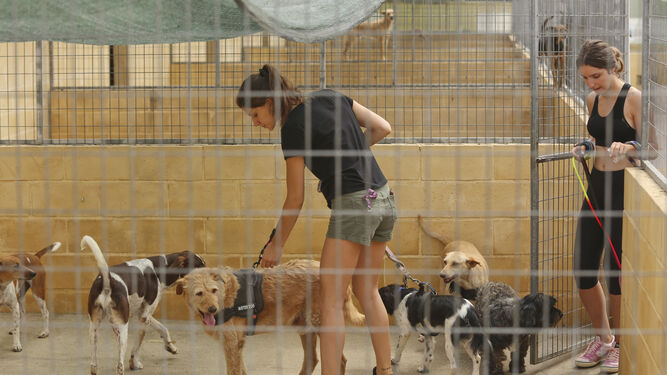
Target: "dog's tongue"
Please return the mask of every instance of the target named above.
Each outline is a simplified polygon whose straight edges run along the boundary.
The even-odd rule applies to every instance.
[[[205,325],[210,326],[215,326],[216,322],[215,318],[213,314],[204,314],[204,321]]]

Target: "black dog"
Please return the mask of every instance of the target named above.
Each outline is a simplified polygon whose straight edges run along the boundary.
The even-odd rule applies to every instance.
[[[412,288],[408,288],[395,284],[390,284],[379,289],[380,296],[389,315],[395,315],[396,321],[400,328],[400,335],[392,363],[396,364],[400,361],[401,355],[412,330],[422,334],[428,338],[424,340],[425,346],[424,363],[417,368],[420,373],[429,372],[429,366],[432,361],[436,335],[444,332],[446,343],[446,352],[452,368],[456,368],[456,363],[452,345],[457,344],[459,339],[464,340],[464,348],[473,362],[473,375],[479,374],[481,359],[481,354],[484,344],[484,338],[481,332],[481,324],[474,307],[469,301],[459,297],[448,295],[436,295]],[[476,329],[476,334],[456,332],[457,327]]]
[[[554,297],[540,293],[528,295],[522,298],[507,284],[495,282],[490,282],[480,287],[477,292],[477,303],[476,308],[483,326],[494,328],[509,328],[513,327],[538,329],[552,327],[560,321],[563,315],[561,311],[554,306],[557,302]],[[503,362],[506,358],[503,351],[513,345],[514,335],[510,334],[491,334],[490,339],[494,354],[489,358],[490,374],[503,374]],[[517,352],[513,352],[509,368],[513,371],[525,372],[525,358],[528,349],[530,334],[521,334],[518,338],[519,347]],[[518,356],[518,367],[513,361]],[[518,316],[518,323],[514,318]]]

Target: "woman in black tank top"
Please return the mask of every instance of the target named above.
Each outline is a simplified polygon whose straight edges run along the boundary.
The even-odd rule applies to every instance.
[[[577,66],[582,79],[592,91],[586,99],[589,115],[587,130],[591,137],[573,148],[572,152],[576,158],[582,158],[585,152],[595,151],[588,193],[604,229],[596,221],[585,200],[582,204],[581,214],[578,219],[574,250],[574,273],[580,297],[597,335],[584,352],[574,360],[577,367],[593,367],[602,362],[602,371],[618,372],[619,339],[613,332],[620,327],[621,289],[620,277],[622,246],[622,225],[624,169],[637,163],[641,145],[637,142],[641,131],[641,92],[620,79],[624,66],[620,51],[598,40],[585,42],[577,58]],[[606,298],[602,287],[595,275],[603,259],[609,295],[610,312],[608,316]]]

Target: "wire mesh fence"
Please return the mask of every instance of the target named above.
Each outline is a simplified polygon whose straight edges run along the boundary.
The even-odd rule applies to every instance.
[[[421,228],[420,215],[435,233],[472,242],[489,265],[489,279],[509,284],[522,296],[539,291],[555,297],[564,317],[555,327],[522,328],[517,310],[508,326],[481,332],[511,334],[517,346],[520,332],[533,334],[530,361],[533,365],[567,353],[585,343],[593,333],[573,283],[572,256],[576,218],[583,197],[569,159],[570,148],[586,135],[586,89],[575,64],[577,52],[586,39],[601,38],[618,47],[629,62],[627,1],[531,1],[387,0],[359,29],[320,44],[294,42],[266,32],[219,40],[164,44],[92,45],[50,41],[0,43],[0,197],[1,254],[32,253],[55,241],[62,242],[61,250],[43,257],[48,294],[43,298],[52,314],[52,338],[35,340],[42,326],[39,300],[27,299],[28,316],[22,336],[24,352],[9,361],[13,372],[87,373],[91,369],[88,324],[89,290],[99,271],[95,257],[80,245],[85,234],[95,237],[110,265],[160,254],[156,266],[172,268],[168,255],[190,248],[210,267],[229,266],[234,270],[251,267],[282,211],[286,174],[279,133],[256,126],[234,102],[242,80],[266,63],[272,64],[308,95],[326,87],[341,92],[385,118],[392,125],[392,133],[372,149],[398,200],[397,223],[390,246],[413,275],[447,294],[443,244]],[[145,366],[143,373],[224,373],[232,357],[242,358],[251,373],[290,373],[317,368],[316,336],[296,334],[315,332],[311,316],[295,318],[298,325],[261,320],[256,329],[270,333],[235,342],[229,337],[232,328],[217,329],[211,341],[199,327],[218,320],[197,304],[198,292],[188,283],[185,291],[172,287],[153,314],[168,327],[181,354],[174,357],[165,331],[147,331],[142,360],[132,347],[138,325],[132,322],[125,368]],[[652,24],[644,68],[648,98],[648,126],[658,134],[657,158],[647,163],[664,174],[664,43],[662,3],[650,6]],[[318,179],[306,172],[302,213],[285,247],[283,262],[320,259],[330,213],[318,190]],[[290,314],[292,303],[301,297],[306,314],[311,314],[319,288],[309,280],[292,289],[281,285],[264,296],[281,300],[268,309],[279,320]],[[348,370],[368,372],[376,360],[364,328],[347,326]],[[111,331],[105,322],[99,330],[99,370],[104,373],[116,369],[122,327]],[[410,340],[399,370],[412,371],[424,363],[423,345]],[[381,285],[402,281],[403,274],[388,259],[378,270]],[[440,340],[431,373],[450,368]],[[462,349],[456,353],[460,373],[469,373],[472,365]],[[231,341],[244,348],[245,357],[225,355]],[[291,272],[307,278],[319,270],[310,263],[305,272]],[[11,317],[4,310],[0,330],[10,326]],[[11,336],[0,341],[0,350],[13,346]],[[323,274],[347,275],[335,269],[325,269]],[[392,341],[400,331],[396,325],[391,327]],[[548,368],[528,365],[535,374]],[[226,269],[218,278],[226,280],[232,271]]]

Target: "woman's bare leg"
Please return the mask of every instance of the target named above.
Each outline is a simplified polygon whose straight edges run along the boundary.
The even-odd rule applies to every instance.
[[[345,326],[343,308],[343,303],[360,255],[363,249],[362,245],[349,241],[338,239],[326,238],[320,261],[320,300],[321,318],[320,351],[322,375],[339,375],[341,370],[341,364],[345,335]]]
[[[582,302],[588,314],[592,324],[596,331],[596,333],[601,339],[603,343],[610,343],[612,339],[612,334],[609,322],[609,317],[607,313],[607,309],[605,296],[602,287],[599,282],[593,288],[587,289],[580,289],[579,294]]]
[[[376,358],[378,375],[387,375],[392,374],[391,359],[391,337],[390,339],[388,316],[386,310],[378,292],[378,278],[383,269],[384,250],[386,246],[386,242],[372,242],[370,247],[364,249],[358,260],[356,268],[357,272],[352,278],[352,284],[353,290],[363,309],[366,316],[366,320],[370,331],[371,339]]]

